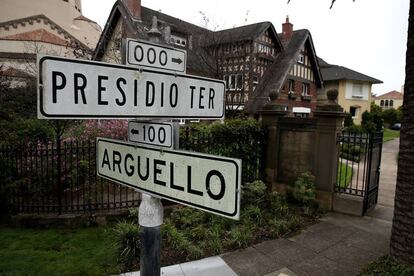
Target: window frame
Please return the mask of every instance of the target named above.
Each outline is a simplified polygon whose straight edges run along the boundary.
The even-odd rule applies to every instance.
[[[363,84],[361,83],[353,83],[352,86],[352,98],[363,98],[364,96],[363,88]],[[361,88],[359,90],[360,93],[358,94],[354,92],[357,92],[355,88],[357,87]]]
[[[300,95],[305,96],[310,96],[310,84],[308,83],[302,83],[302,94]]]

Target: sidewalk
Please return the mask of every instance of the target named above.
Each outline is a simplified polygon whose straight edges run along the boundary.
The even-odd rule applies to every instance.
[[[239,275],[280,275],[272,272],[285,268],[284,275],[356,275],[365,265],[388,252],[391,229],[391,222],[371,217],[357,217],[333,213],[329,213],[319,223],[307,228],[297,235],[292,237],[268,241],[243,250],[227,253],[222,256],[225,262]]]
[[[320,223],[311,226],[294,236],[267,241],[248,248],[205,259],[163,268],[162,275],[187,276],[192,275],[201,276],[264,275],[271,276],[282,275],[286,276],[305,275],[322,275],[326,276],[355,275],[360,272],[365,265],[383,255],[387,254],[389,249],[389,241],[391,232],[397,165],[396,158],[399,145],[399,138],[383,144],[382,164],[378,205],[364,217],[358,217],[334,213],[330,213],[323,217]],[[130,276],[135,276],[140,274],[136,272],[124,274]]]

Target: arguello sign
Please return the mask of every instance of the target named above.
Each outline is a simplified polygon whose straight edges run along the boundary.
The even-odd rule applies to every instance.
[[[153,195],[164,198],[230,218],[239,219],[241,172],[241,160],[192,152],[173,150],[165,150],[109,139],[97,138],[97,171],[100,176]]]

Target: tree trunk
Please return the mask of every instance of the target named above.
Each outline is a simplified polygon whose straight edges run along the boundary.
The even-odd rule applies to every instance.
[[[402,127],[400,137],[400,145],[398,167],[397,181],[395,197],[395,205],[391,239],[390,248],[391,257],[399,263],[414,265],[414,0],[410,0],[409,22],[406,58],[406,72],[404,92],[403,115]]]

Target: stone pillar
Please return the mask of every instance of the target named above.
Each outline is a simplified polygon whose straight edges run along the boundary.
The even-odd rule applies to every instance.
[[[279,128],[278,130],[279,119],[287,114],[287,112],[282,110],[282,106],[276,104],[277,94],[270,94],[271,101],[264,106],[263,109],[259,111],[263,125],[267,128],[267,133],[265,155],[264,159],[265,163],[265,173],[266,177],[265,179],[268,184],[268,191],[271,192],[273,187],[276,183],[277,177],[277,164],[279,148]]]
[[[339,145],[337,142],[337,138],[342,129],[343,122],[345,115],[342,108],[335,102],[338,94],[338,90],[331,90],[327,92],[328,99],[328,103],[323,105],[319,105],[314,113],[314,117],[317,118],[317,128],[315,156],[315,184],[317,192],[317,200],[321,207],[330,210],[332,209],[332,204],[334,189],[336,182],[337,171],[338,167]]]

